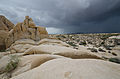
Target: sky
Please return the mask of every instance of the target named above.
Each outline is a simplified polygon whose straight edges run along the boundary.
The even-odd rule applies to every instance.
[[[78,33],[84,32],[84,33],[103,32],[120,32],[120,0],[0,0],[0,15],[4,15],[5,16],[11,21],[15,24],[16,24],[19,22],[23,22],[24,19],[27,15],[31,17],[35,23],[36,25],[46,27],[49,34],[53,34],[72,33]]]

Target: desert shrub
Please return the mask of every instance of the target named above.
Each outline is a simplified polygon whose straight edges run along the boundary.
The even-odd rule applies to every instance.
[[[101,41],[101,45],[104,45],[105,44],[104,40],[102,43]]]
[[[111,46],[104,45],[104,48],[107,50],[113,50],[109,47]]]
[[[83,46],[87,45],[86,41],[82,41],[78,44],[81,45],[85,45]]]
[[[78,42],[81,40],[79,39],[75,40]]]
[[[113,52],[112,51],[112,55],[117,56],[117,54]]]
[[[93,45],[98,48],[99,46],[100,48],[101,44],[96,45],[98,44]]]
[[[101,48],[97,49],[101,52],[107,52]]]
[[[10,72],[14,70],[17,66],[19,62],[19,60],[18,56],[14,55],[11,55],[10,58],[9,62],[6,67],[5,70],[6,72]]]
[[[88,50],[90,50],[92,52],[98,52],[97,49],[93,48],[88,48]]]
[[[0,50],[0,52],[6,52],[6,50]]]
[[[116,58],[110,58],[109,60],[110,62],[114,62],[120,64],[120,59]]]
[[[63,35],[60,37],[65,38],[67,38]]]
[[[61,36],[57,35],[56,37],[59,38]]]
[[[120,45],[120,39],[115,39],[115,43],[116,45]]]
[[[111,53],[111,51],[108,51],[108,53]]]
[[[76,45],[72,42],[67,42],[69,45],[74,46],[78,46]]]
[[[88,41],[88,44],[94,44],[90,41]]]
[[[61,40],[61,38],[57,38],[60,40]]]

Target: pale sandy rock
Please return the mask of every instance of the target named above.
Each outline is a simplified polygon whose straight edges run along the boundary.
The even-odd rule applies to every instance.
[[[6,48],[10,47],[12,43],[13,43],[18,40],[23,39],[31,39],[35,41],[38,41],[44,38],[47,38],[48,36],[48,34],[46,28],[44,27],[35,26],[35,25],[31,18],[28,17],[30,16],[26,16],[26,17],[23,23],[19,23],[14,27],[12,31],[10,31],[8,36],[6,40],[5,39],[6,44]]]
[[[32,55],[24,56],[20,58],[20,61],[17,68],[12,72],[12,76],[15,76],[25,72],[39,66],[44,63],[50,60],[58,58],[65,58],[65,57],[54,55],[43,54],[41,55]]]
[[[24,55],[37,54],[50,54],[59,55],[72,58],[76,59],[83,58],[95,58],[99,59],[101,58],[96,55],[86,52],[74,49],[68,47],[53,45],[38,45],[40,46],[35,46],[30,48],[24,52]]]
[[[36,68],[24,73],[17,76],[10,78],[13,79],[119,79],[120,77],[120,65],[118,64],[112,63],[107,61],[92,59],[77,59],[79,60],[73,59],[53,59],[55,60],[51,60],[47,62]]]
[[[27,44],[20,44],[12,46],[10,48],[11,53],[22,53],[28,49],[32,47],[33,47],[33,45]]]
[[[9,61],[10,57],[9,56],[5,56],[1,58],[0,61],[0,73],[6,72],[5,71],[5,69]]]
[[[118,57],[119,55],[120,57],[120,46],[117,46],[113,48],[112,52],[116,53]]]
[[[10,51],[6,51],[8,52],[0,52],[0,59],[6,55],[9,55],[10,53]]]
[[[55,45],[60,46],[71,47],[69,45],[64,42],[60,41],[61,40],[49,39],[43,39],[37,42],[33,41],[35,40],[27,39],[23,39],[15,41],[15,43],[13,43],[10,47],[11,54],[12,53],[22,53],[26,51],[28,49],[34,46],[43,45]]]
[[[34,46],[35,44],[36,46],[36,42],[34,40],[28,39],[21,39],[16,41],[15,40],[15,44],[14,42],[10,47],[11,54],[12,53],[22,53],[28,49]]]
[[[30,39],[22,39],[15,41],[16,42],[12,45],[24,44],[36,45],[36,42],[34,40]]]
[[[12,56],[19,57],[20,57],[24,54],[19,53],[15,54],[12,54],[8,53],[10,54],[6,53],[6,55],[2,55],[4,56],[0,58],[0,74],[6,72],[6,67],[11,60],[12,58]],[[18,59],[19,59],[19,58],[18,57]]]
[[[70,45],[66,44],[66,43],[59,40],[53,39],[43,39],[39,41],[38,44],[41,45],[41,44],[44,45],[56,45],[61,46],[70,47]]]
[[[10,74],[8,73],[2,73],[4,74],[0,74],[0,79],[9,79],[10,78]]]
[[[116,36],[112,36],[108,38],[112,39],[120,39],[120,35]]]
[[[119,50],[120,52],[120,46],[117,46],[112,49],[114,50]]]

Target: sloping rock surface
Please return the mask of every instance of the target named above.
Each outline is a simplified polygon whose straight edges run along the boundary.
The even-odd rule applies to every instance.
[[[80,60],[72,59],[53,59],[55,60],[51,60],[47,62],[36,68],[24,73],[19,75],[12,78],[10,79],[119,79],[120,77],[120,65],[113,63],[101,60],[91,59],[78,59]]]
[[[60,58],[64,58],[66,57],[55,55],[43,54],[41,55],[32,55],[24,56],[20,58],[20,61],[17,68],[12,72],[12,77],[20,74],[32,69],[39,66],[44,63],[50,60]]]
[[[50,54],[63,56],[72,58],[76,59],[85,58],[92,58],[99,59],[101,58],[96,55],[86,52],[78,50],[68,47],[59,46],[55,45],[40,45],[38,46],[34,46],[30,48],[24,52],[24,55],[37,54]]]

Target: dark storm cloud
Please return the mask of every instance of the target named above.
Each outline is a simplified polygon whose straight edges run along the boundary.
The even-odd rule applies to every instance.
[[[119,28],[120,24],[120,0],[1,0],[0,7],[0,14],[2,14],[9,18],[9,19],[15,23],[23,21],[24,16],[28,15],[33,18],[33,19],[37,25],[39,25],[44,26],[53,30],[53,33],[56,29],[59,33],[62,32],[64,29],[64,32],[120,32]]]

